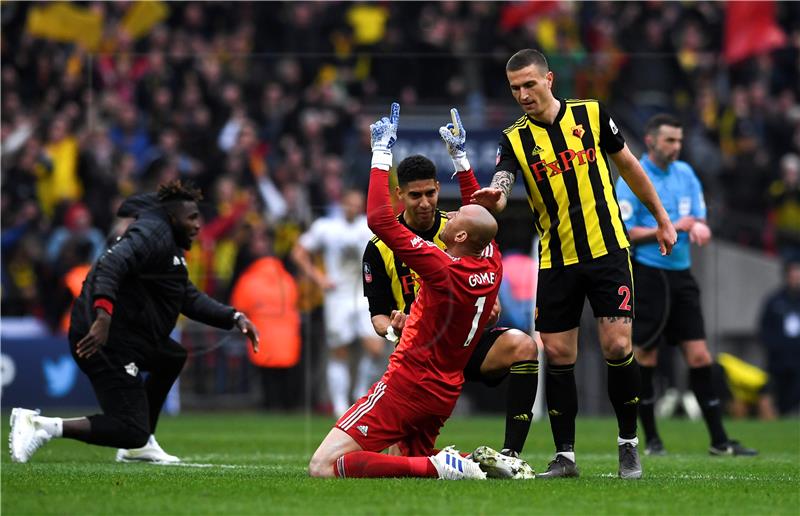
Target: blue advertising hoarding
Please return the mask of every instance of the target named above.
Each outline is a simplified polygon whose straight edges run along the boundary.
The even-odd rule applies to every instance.
[[[98,407],[89,381],[77,366],[70,353],[67,338],[48,336],[18,337],[3,336],[0,351],[0,377],[2,381],[2,406],[6,409],[19,406],[29,408],[75,407]]]

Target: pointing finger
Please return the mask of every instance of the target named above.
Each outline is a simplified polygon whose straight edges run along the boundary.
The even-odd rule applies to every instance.
[[[389,121],[390,121],[392,125],[397,125],[399,121],[400,107],[399,103],[393,102],[391,106],[391,112]]]
[[[452,131],[455,136],[459,136],[462,130],[462,125],[461,121],[460,116],[456,108],[452,108],[450,111],[453,126]]]

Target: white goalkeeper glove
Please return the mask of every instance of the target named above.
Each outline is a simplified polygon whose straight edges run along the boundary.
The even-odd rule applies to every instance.
[[[460,116],[456,108],[452,108],[450,112],[452,121],[439,129],[439,133],[445,144],[448,152],[453,162],[456,173],[470,169],[469,161],[467,160],[465,147],[466,137],[466,132],[461,121]]]
[[[399,118],[400,106],[396,101],[391,106],[390,118],[384,117],[370,125],[372,157],[372,167],[388,171],[392,165],[392,155],[391,148],[396,143]]]

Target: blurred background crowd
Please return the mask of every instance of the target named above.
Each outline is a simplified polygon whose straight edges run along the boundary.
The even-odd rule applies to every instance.
[[[658,112],[674,112],[686,125],[683,158],[693,164],[705,187],[711,223],[717,238],[789,260],[800,253],[800,4],[791,2],[744,3],[702,2],[102,2],[48,3],[4,2],[2,6],[2,117],[2,316],[36,316],[58,333],[88,264],[102,252],[108,238],[123,230],[114,212],[123,198],[174,178],[192,179],[204,190],[204,229],[188,256],[191,279],[210,295],[227,300],[249,265],[259,258],[273,257],[297,295],[296,309],[304,322],[298,346],[318,341],[320,291],[300,273],[288,257],[299,235],[319,216],[338,213],[343,193],[349,188],[366,190],[370,162],[368,124],[396,98],[410,115],[440,114],[455,105],[482,129],[503,129],[519,116],[505,80],[504,64],[518,48],[537,47],[549,57],[558,97],[598,98],[608,106],[632,147],[640,150],[644,120]],[[193,367],[215,369],[213,354]]]

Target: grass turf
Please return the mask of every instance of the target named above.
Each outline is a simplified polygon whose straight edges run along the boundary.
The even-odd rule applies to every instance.
[[[797,419],[774,422],[728,422],[729,434],[761,450],[756,458],[720,458],[707,456],[707,435],[702,422],[661,421],[662,436],[670,455],[643,459],[645,478],[637,482],[616,479],[615,421],[608,419],[578,419],[577,456],[582,475],[580,479],[516,481],[444,482],[427,479],[323,480],[307,478],[305,468],[309,457],[329,429],[333,420],[318,417],[215,413],[163,418],[159,428],[158,440],[167,451],[181,456],[187,464],[176,466],[114,463],[114,450],[58,439],[43,447],[28,464],[12,464],[5,449],[2,460],[2,514],[181,514],[216,513],[239,514],[481,514],[534,513],[586,514],[797,514],[800,500],[800,423]],[[466,451],[485,443],[500,448],[504,424],[501,416],[460,418],[449,420],[437,444],[453,444]],[[548,423],[535,422],[523,455],[538,472],[544,470],[552,452]],[[7,440],[8,420],[6,412],[2,438]]]

